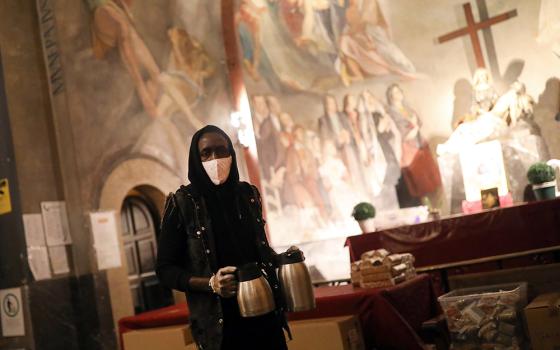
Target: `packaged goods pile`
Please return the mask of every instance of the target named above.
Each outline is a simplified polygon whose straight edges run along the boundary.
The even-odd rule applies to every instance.
[[[351,264],[351,280],[353,285],[363,288],[376,288],[392,286],[407,280],[417,275],[414,266],[414,257],[410,254],[390,254],[386,249],[379,249],[366,252],[362,255],[360,260]]]
[[[439,297],[439,301],[445,314],[453,345],[453,349],[521,349],[524,337],[521,315],[524,307],[527,303],[526,284],[513,284],[481,287],[456,290]]]

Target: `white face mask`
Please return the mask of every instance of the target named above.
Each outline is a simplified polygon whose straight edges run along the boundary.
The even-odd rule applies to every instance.
[[[202,162],[203,167],[211,180],[215,185],[219,185],[224,183],[228,179],[231,167],[232,161],[232,157],[230,156],[226,158],[220,158],[208,161]]]

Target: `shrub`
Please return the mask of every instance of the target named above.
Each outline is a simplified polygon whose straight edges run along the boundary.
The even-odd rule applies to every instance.
[[[355,220],[360,221],[368,219],[373,218],[375,217],[376,213],[375,207],[371,204],[366,202],[361,202],[354,207],[352,214]]]
[[[527,176],[529,183],[534,184],[540,184],[551,181],[555,180],[556,177],[554,168],[542,162],[540,162],[532,165],[527,172]]]

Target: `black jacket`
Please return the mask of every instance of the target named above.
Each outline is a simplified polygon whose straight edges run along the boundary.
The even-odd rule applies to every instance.
[[[174,193],[169,194],[165,206],[158,243],[158,251],[156,272],[162,284],[169,288],[185,292],[189,308],[192,334],[200,349],[220,350],[223,332],[223,315],[220,297],[214,293],[190,290],[188,283],[190,277],[208,277],[217,272],[218,268],[214,235],[205,197],[205,191],[212,188],[206,174],[200,171],[200,157],[192,144],[189,162],[189,177],[191,185],[181,187]],[[284,304],[275,270],[275,253],[268,243],[264,228],[265,222],[262,216],[262,203],[258,190],[248,183],[238,181],[237,169],[232,146],[229,140],[233,159],[229,180],[224,185],[232,186],[239,204],[250,214],[260,263],[273,290],[277,307],[276,313],[287,331],[287,325],[284,314]],[[197,145],[200,134],[193,137],[193,143]]]

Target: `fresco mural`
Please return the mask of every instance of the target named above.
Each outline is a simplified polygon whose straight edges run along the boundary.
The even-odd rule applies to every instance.
[[[272,244],[278,249],[295,243],[303,247],[313,269],[318,268],[321,276],[342,277],[347,276],[347,253],[341,250],[345,236],[360,232],[350,215],[353,206],[360,201],[372,202],[378,210],[377,223],[398,222],[400,216],[414,223],[426,218],[425,203],[442,209],[443,213],[459,213],[465,193],[457,156],[465,144],[500,139],[507,173],[520,175],[529,162],[549,156],[560,158],[559,122],[560,97],[557,2],[553,0],[433,0],[429,7],[424,3],[401,0],[234,0],[233,16],[244,83],[248,93]],[[54,113],[67,115],[77,153],[84,199],[94,206],[96,189],[115,165],[128,158],[143,157],[159,161],[179,177],[186,178],[186,144],[200,124],[215,123],[234,133],[229,123],[232,106],[222,36],[221,1],[38,0]],[[505,14],[502,20],[481,32],[478,47],[467,35],[439,42],[440,37],[467,26],[463,10],[468,2],[476,22]],[[515,202],[522,198],[522,177],[507,179]],[[328,266],[317,268],[320,255]],[[480,60],[488,68],[479,72]]]
[[[413,207],[421,204],[421,199],[436,192],[440,184],[437,166],[419,130],[421,121],[417,114],[403,102],[402,90],[395,85],[384,95],[377,95],[369,88],[376,84],[385,86],[422,78],[411,61],[391,36],[391,28],[377,0],[238,0],[235,21],[247,87],[251,97],[255,135],[268,208],[268,222],[273,233],[282,230],[283,235],[272,235],[273,242],[280,245],[328,238],[346,234],[356,229],[351,215],[353,206],[361,201],[373,202],[379,211],[395,211],[402,207]],[[434,181],[428,183],[418,172],[426,165]],[[292,104],[294,97],[300,100]]]
[[[523,201],[524,174],[530,163],[553,156],[547,149],[557,147],[555,118],[558,114],[558,21],[555,1],[439,0],[427,7],[420,2],[377,0],[236,0],[235,19],[240,57],[244,71],[244,82],[249,94],[272,241],[277,247],[298,243],[306,247],[311,264],[318,263],[328,250],[332,262],[319,268],[324,275],[340,268],[335,256],[343,256],[344,237],[360,232],[350,215],[353,206],[362,200],[373,203],[378,213],[379,226],[418,222],[427,218],[428,209],[438,208],[443,214],[462,213],[465,183],[460,170],[459,154],[471,145],[496,140],[501,142],[511,198],[514,202]],[[475,21],[488,23],[477,43],[459,33],[468,25],[465,13],[474,13]],[[545,56],[546,68],[540,61]]]
[[[187,144],[195,130],[208,123],[218,124],[228,130],[231,110],[229,85],[225,63],[225,54],[222,37],[219,2],[202,0],[188,1],[165,0],[156,2],[126,0],[38,1],[40,11],[51,16],[56,36],[49,39],[57,43],[65,85],[63,93],[52,97],[59,100],[63,96],[71,120],[75,144],[78,151],[78,165],[84,178],[84,188],[92,188],[86,184],[97,184],[121,161],[134,157],[146,157],[161,162],[178,177],[186,181],[187,169]],[[96,189],[83,193],[88,202],[94,201]],[[61,108],[55,109],[55,113],[64,113]]]
[[[250,79],[256,81],[265,80],[272,89],[277,91],[286,90],[323,92],[340,84],[348,85],[353,82],[379,76],[394,75],[410,79],[417,77],[414,65],[391,39],[389,26],[377,0],[240,0],[235,19],[242,49],[243,64]]]

